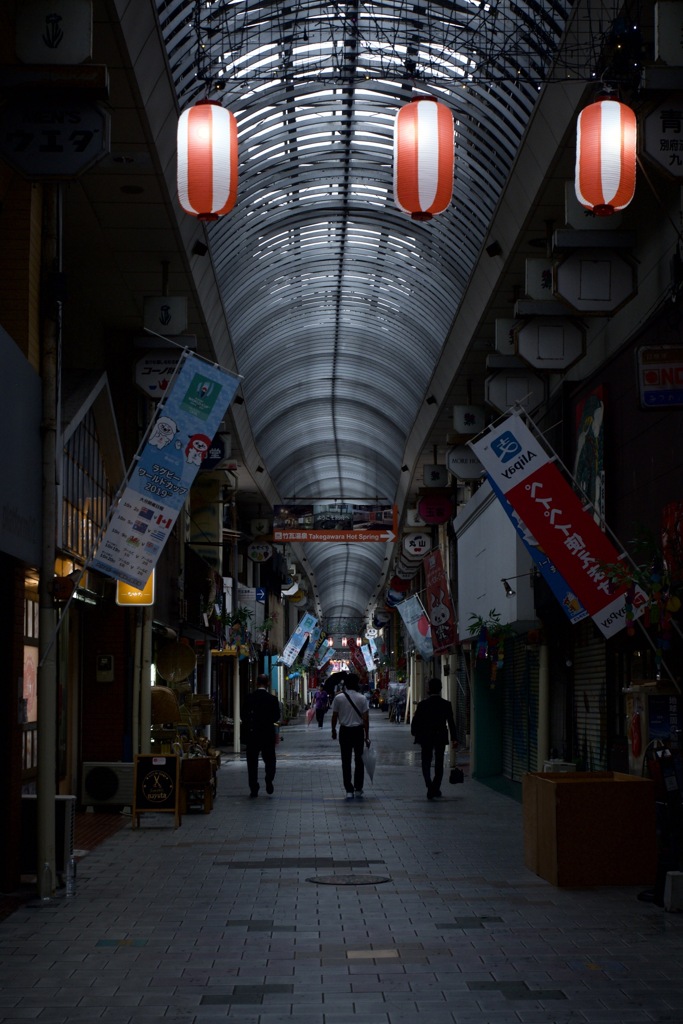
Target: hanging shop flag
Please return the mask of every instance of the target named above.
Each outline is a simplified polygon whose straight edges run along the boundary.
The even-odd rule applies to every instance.
[[[448,581],[443,565],[440,549],[436,548],[424,556],[424,565],[427,588],[427,606],[431,629],[434,654],[444,653],[454,646],[458,639],[454,611],[451,599]]]
[[[646,594],[638,587],[629,592],[626,587],[612,585],[605,567],[617,563],[620,553],[602,531],[540,442],[517,414],[510,414],[471,446],[483,464],[494,487],[501,491],[598,627],[606,638],[614,635],[641,613],[646,602]]]
[[[355,644],[349,645],[350,662],[357,672],[362,673],[366,668],[364,657],[359,646]]]
[[[320,644],[320,635],[322,630],[320,625],[316,625],[311,631],[308,643],[302,659],[302,664],[306,666],[310,663]]]
[[[370,673],[376,671],[376,667],[369,645],[364,645],[360,648],[364,659],[366,670]]]
[[[105,531],[87,565],[139,589],[143,589],[157,561],[188,495],[203,459],[235,393],[240,381],[238,376],[186,350],[181,356],[172,384],[161,403],[110,512]]]
[[[536,541],[500,490],[489,479],[493,490],[510,519],[527,551],[533,560],[537,569],[551,590],[554,596],[571,623],[575,624],[587,617],[588,613],[574,593],[570,589],[548,556],[539,547]]]
[[[417,595],[413,595],[402,602],[398,607],[399,614],[420,656],[425,660],[432,657],[434,653],[430,623],[424,608]]]
[[[306,612],[303,616],[292,634],[279,659],[281,663],[290,668],[303,648],[305,642],[310,636],[317,624],[317,619],[310,612]]]
[[[317,664],[319,670],[334,656],[335,652],[334,647],[326,647],[320,659]]]

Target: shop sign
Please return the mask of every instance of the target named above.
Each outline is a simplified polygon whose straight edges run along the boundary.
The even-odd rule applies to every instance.
[[[52,180],[76,178],[102,158],[109,150],[110,119],[108,113],[96,103],[71,94],[47,96],[44,90],[31,90],[0,108],[0,152],[6,161],[21,174],[31,180]]]
[[[232,448],[231,441],[231,435],[227,433],[219,433],[213,439],[202,461],[201,468],[202,472],[225,468],[230,460]]]
[[[638,376],[641,405],[645,408],[669,408],[683,406],[683,347],[673,346],[643,346],[638,351]]]
[[[451,517],[454,511],[452,494],[448,491],[436,492],[432,495],[421,497],[418,502],[418,510],[420,515],[427,524],[436,525],[447,522]]]
[[[267,561],[272,557],[273,549],[271,545],[266,543],[258,543],[254,542],[248,546],[247,553],[249,559],[257,563],[262,563]]]
[[[177,351],[173,351],[166,353],[148,353],[139,359],[135,365],[135,383],[145,394],[154,399],[162,399],[167,392],[179,362],[179,355]]]
[[[450,471],[457,479],[467,481],[480,479],[485,472],[479,460],[467,445],[462,445],[449,449],[447,456],[447,464]]]
[[[660,166],[670,175],[675,178],[683,177],[683,92],[671,96],[660,104],[644,118],[644,152],[652,161]]]
[[[144,327],[154,332],[161,332],[165,335],[180,335],[186,330],[188,321],[187,308],[187,296],[163,296],[157,297],[149,296],[144,299],[143,318]]]
[[[453,422],[454,430],[459,433],[473,435],[478,433],[485,428],[485,409],[483,406],[465,405],[455,405],[453,408]]]
[[[417,532],[406,534],[403,540],[403,548],[405,553],[414,557],[422,557],[425,553],[431,549],[431,537],[428,533]]]
[[[423,483],[425,487],[431,487],[442,488],[448,485],[448,466],[440,464],[434,464],[430,465],[425,465],[423,469]]]
[[[155,588],[155,574],[153,571],[144,587],[140,589],[135,588],[117,579],[116,600],[116,604],[122,606],[150,606],[154,604]]]
[[[20,60],[28,64],[49,65],[77,65],[92,58],[93,14],[91,0],[25,0],[17,6],[16,23],[16,53]]]

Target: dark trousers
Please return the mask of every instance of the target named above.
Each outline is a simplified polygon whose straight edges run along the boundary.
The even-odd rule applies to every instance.
[[[315,714],[318,725],[321,728],[323,728],[324,718],[327,708],[317,708]]]
[[[362,759],[364,744],[364,726],[350,727],[341,725],[339,729],[339,741],[341,757],[343,782],[344,788],[348,793],[362,790],[364,781],[364,764]],[[352,755],[354,760],[352,782]]]
[[[435,792],[440,790],[444,769],[444,764],[445,744],[439,742],[430,741],[421,744],[421,763],[422,773],[428,790]],[[432,780],[431,771],[432,760],[434,760],[434,771]]]
[[[259,791],[258,774],[259,756],[262,757],[265,769],[265,779],[266,783],[273,781],[276,771],[276,759],[274,738],[264,738],[256,736],[248,738],[246,742],[246,756],[249,788],[252,793]]]

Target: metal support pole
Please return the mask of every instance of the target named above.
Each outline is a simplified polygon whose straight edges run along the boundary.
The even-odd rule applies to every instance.
[[[58,418],[59,414],[61,302],[57,289],[58,275],[61,268],[61,185],[44,186],[43,271],[42,293],[43,316],[41,364],[42,392],[42,550],[39,590],[39,661],[37,687],[38,757],[37,788],[37,888],[40,899],[47,900],[54,895],[56,884],[55,818],[57,728],[57,671],[55,645],[56,615],[53,594],[56,540],[57,507],[56,503]]]
[[[142,617],[141,658],[140,691],[140,752],[147,755],[151,752],[151,670],[152,660],[152,609],[145,606]]]
[[[543,642],[539,649],[539,690],[537,736],[537,771],[543,771],[544,762],[548,759],[550,747],[550,692],[548,663],[548,647]]]

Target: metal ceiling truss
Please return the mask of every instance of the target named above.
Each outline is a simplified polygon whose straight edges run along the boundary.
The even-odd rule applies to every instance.
[[[469,280],[543,82],[570,72],[554,63],[573,4],[556,0],[494,3],[306,2],[155,0],[180,109],[208,96],[232,110],[239,134],[239,187],[236,207],[207,231],[250,423],[259,456],[279,495],[316,494],[321,501],[362,494],[395,500],[406,443]],[[454,196],[449,210],[428,223],[416,223],[394,206],[392,182],[393,122],[398,108],[416,95],[433,95],[454,111],[456,152]],[[387,555],[386,544],[307,544],[307,565],[323,615],[368,616]],[[592,32],[579,33],[569,56],[584,76],[594,59],[596,40]]]

